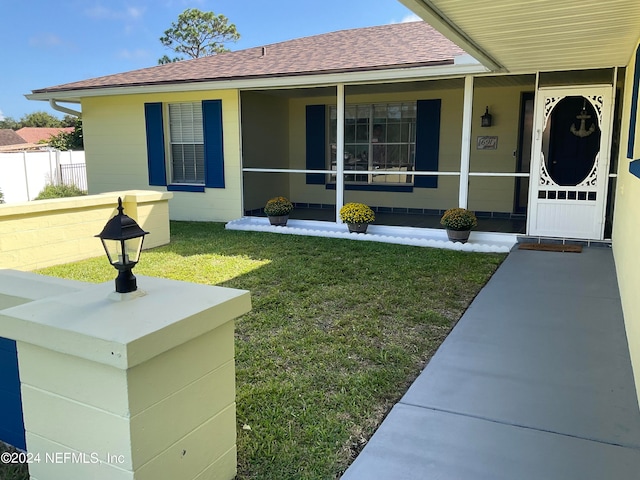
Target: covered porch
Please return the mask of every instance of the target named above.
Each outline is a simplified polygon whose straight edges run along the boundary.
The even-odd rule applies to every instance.
[[[543,153],[533,162],[537,150],[548,149],[534,129],[536,121],[551,123],[536,102],[536,92],[559,87],[578,87],[592,85],[622,86],[618,69],[601,69],[509,75],[483,74],[479,65],[468,57],[445,73],[432,66],[433,76],[426,77],[428,69],[423,69],[420,80],[412,77],[385,81],[241,91],[243,206],[246,222],[234,221],[234,228],[253,227],[265,222],[263,208],[267,200],[275,196],[287,196],[295,206],[291,219],[334,223],[340,229],[339,208],[350,201],[368,204],[376,213],[375,226],[421,228],[436,241],[442,233],[439,219],[446,209],[459,206],[474,211],[479,219],[477,231],[504,235],[505,242],[520,235],[569,240],[605,240],[610,238],[613,208],[611,194],[615,180],[615,166],[608,159],[616,157],[618,130],[607,128],[606,153],[601,155],[593,168],[598,171],[598,201],[602,214],[599,231],[588,235],[540,234],[530,219],[532,194],[534,207],[539,207],[539,188],[532,193],[529,188],[532,176],[537,185],[546,166]],[[597,122],[614,125],[613,95]],[[467,74],[455,74],[455,68],[465,69]],[[548,199],[566,203],[566,192],[563,198]],[[582,187],[575,185],[575,199]]]

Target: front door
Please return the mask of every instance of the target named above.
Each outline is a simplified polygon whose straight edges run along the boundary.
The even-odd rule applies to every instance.
[[[611,117],[611,87],[574,87],[568,88],[540,89],[538,93],[532,153],[528,225],[528,235],[588,239],[602,239],[604,234],[604,223],[608,178]]]

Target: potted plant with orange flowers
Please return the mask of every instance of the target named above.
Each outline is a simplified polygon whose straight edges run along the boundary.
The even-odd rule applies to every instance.
[[[293,205],[286,197],[278,196],[268,200],[264,208],[264,212],[268,217],[271,225],[278,226],[285,226],[287,223],[289,214],[294,209]]]
[[[446,211],[443,215],[440,223],[446,228],[449,241],[466,243],[470,234],[470,230],[477,226],[477,219],[474,213],[464,208],[453,208]]]
[[[340,219],[347,224],[350,233],[366,233],[367,228],[369,223],[375,222],[375,215],[372,209],[367,205],[360,203],[346,203],[340,210]]]

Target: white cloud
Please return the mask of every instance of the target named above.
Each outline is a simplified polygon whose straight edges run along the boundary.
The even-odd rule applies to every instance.
[[[135,19],[139,18],[143,16],[145,9],[143,8],[133,7],[129,7],[126,9],[127,17],[131,19]]]
[[[144,49],[136,49],[132,50],[128,49],[122,49],[117,53],[118,58],[121,58],[126,60],[130,60],[147,59],[151,57],[151,53]]]
[[[0,121],[6,120],[4,119],[6,118],[1,110],[0,111]]]
[[[101,5],[94,5],[96,6],[86,9],[85,10],[85,14],[91,18],[103,20],[136,20],[140,18],[144,15],[145,9],[140,7],[131,6],[127,7],[123,10],[112,9]]]
[[[42,34],[29,38],[29,45],[36,47],[44,47],[51,48],[61,46],[64,42],[58,35],[49,33],[42,33]]]
[[[418,21],[422,21],[422,18],[417,15],[414,13],[409,13],[406,15],[400,20],[399,21],[394,19],[389,22],[391,23],[405,23]]]
[[[401,23],[405,23],[417,21],[421,21],[423,19],[414,13],[411,13],[402,18]]]
[[[86,9],[85,12],[86,15],[92,18],[99,19],[113,19],[117,18],[117,11],[109,9],[100,5],[96,5],[96,6]]]

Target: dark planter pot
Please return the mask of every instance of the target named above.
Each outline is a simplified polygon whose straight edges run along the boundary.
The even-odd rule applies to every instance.
[[[366,233],[368,227],[368,223],[355,224],[353,223],[348,223],[348,229],[350,233]]]
[[[447,229],[447,233],[449,241],[455,242],[466,243],[468,240],[470,234],[470,230],[467,230],[459,231]]]
[[[271,225],[278,226],[286,226],[288,219],[289,215],[283,215],[281,216],[268,216]]]

